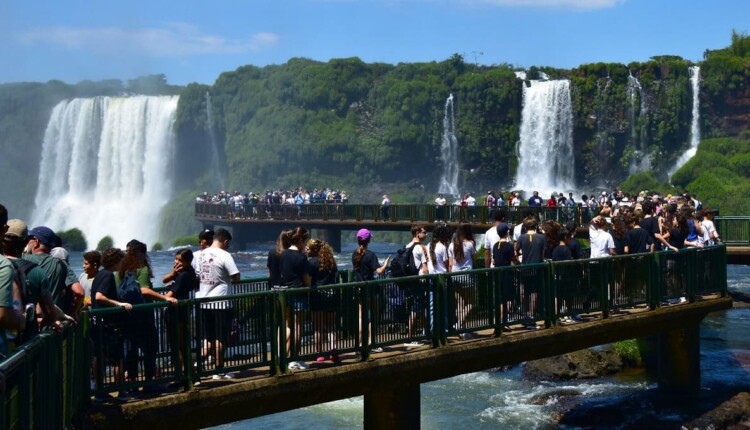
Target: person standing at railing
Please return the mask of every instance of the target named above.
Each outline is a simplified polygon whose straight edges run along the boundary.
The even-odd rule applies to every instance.
[[[356,234],[358,245],[352,256],[352,264],[356,282],[364,282],[374,280],[376,275],[381,275],[385,273],[391,258],[389,256],[381,266],[376,255],[367,248],[373,236],[369,230],[362,228]],[[372,309],[380,300],[375,300],[375,304],[368,300],[368,308],[370,315],[376,314],[379,310],[378,308]],[[359,309],[359,330],[361,339],[363,329],[362,318],[363,308],[361,303]],[[370,317],[369,329],[368,344],[372,344],[372,326]],[[383,348],[377,347],[370,350],[373,352],[383,352]]]
[[[311,238],[308,244],[308,257],[312,271],[312,284],[315,288],[311,293],[311,307],[315,342],[318,353],[325,351],[333,351],[329,358],[334,364],[340,361],[337,353],[335,313],[337,309],[337,300],[340,290],[329,289],[321,290],[316,287],[336,284],[338,280],[338,271],[332,248],[324,241]],[[321,355],[315,360],[319,362],[325,361],[325,357]]]
[[[95,376],[98,372],[97,366],[111,365],[116,385],[122,385],[125,380],[125,369],[123,365],[124,349],[123,325],[127,323],[124,314],[114,314],[96,318],[92,329],[95,351],[103,351],[104,364],[98,359],[93,362]],[[133,308],[131,304],[119,301],[118,296],[118,285],[115,278],[115,272],[119,271],[123,259],[125,255],[119,248],[108,248],[102,252],[102,269],[96,275],[92,283],[93,308],[110,307],[121,307],[130,312]],[[121,391],[117,397],[121,400],[126,400],[132,398],[134,393],[127,391]]]
[[[231,234],[224,228],[219,228],[215,233],[212,245],[201,252],[199,263],[199,273],[200,286],[196,298],[208,298],[223,297],[232,293],[231,284],[240,280],[240,273],[231,254],[228,251],[232,238]],[[231,326],[232,311],[230,303],[226,301],[213,301],[202,303],[200,308],[202,325],[201,330],[204,341],[202,354],[205,360],[211,354],[215,359],[217,369],[223,369],[225,364],[224,353],[224,347],[227,341]],[[230,373],[218,373],[212,378],[217,379],[235,377]]]
[[[467,271],[473,269],[473,257],[476,252],[475,242],[471,228],[469,224],[464,223],[459,226],[448,248],[449,266],[449,272],[456,272]],[[455,310],[455,318],[456,328],[465,328],[466,321],[468,320],[476,298],[475,286],[471,281],[467,284],[463,282],[460,277],[453,277],[451,284],[456,305]],[[462,333],[461,339],[471,339],[471,333]]]
[[[483,247],[485,251],[484,256],[484,268],[495,267],[492,255],[495,245],[500,239],[498,235],[499,227],[502,223],[509,227],[507,223],[507,213],[505,209],[501,208],[497,208],[493,213],[494,222],[492,227],[487,230],[484,236]]]
[[[445,214],[445,210],[446,200],[442,194],[438,194],[438,196],[435,200],[435,221],[438,222],[446,220]]]
[[[526,218],[523,223],[526,230],[519,238],[515,245],[515,250],[516,258],[524,265],[540,263],[544,262],[544,255],[546,244],[546,240],[543,234],[538,234],[538,223],[535,217],[531,216]],[[528,329],[534,329],[538,328],[536,324],[536,311],[538,298],[538,294],[541,290],[541,278],[538,270],[534,270],[522,269],[521,278],[522,295],[525,304],[523,310],[526,314],[525,322]]]
[[[285,241],[290,245],[279,256],[280,284],[282,289],[287,290],[299,289],[311,286],[312,276],[312,267],[305,253],[306,246],[309,239],[309,233],[304,227],[297,227],[287,232]],[[290,304],[285,311],[288,328],[293,321],[294,327],[294,351],[291,350],[291,339],[287,338],[287,353],[293,357],[301,354],[301,346],[302,332],[305,321],[305,317],[310,308],[307,294],[291,291],[287,299]],[[310,367],[303,361],[291,361],[288,365],[289,370],[304,370]]]
[[[608,224],[604,216],[600,215],[592,219],[589,228],[589,235],[591,251],[590,259],[598,258],[616,255],[615,245],[611,234],[607,230]]]
[[[662,232],[662,224],[661,217],[657,216],[656,212],[657,204],[650,200],[646,200],[642,203],[642,207],[644,218],[639,223],[640,227],[645,230],[651,235],[652,241],[654,244],[654,251],[660,251],[662,248],[667,249],[677,250],[675,247],[671,246],[665,236],[666,232]]]
[[[199,283],[198,278],[192,264],[194,256],[192,252],[188,247],[178,250],[175,256],[172,272],[174,280],[168,284],[167,298],[177,300],[188,300],[193,292],[199,288]],[[176,309],[172,308],[168,308],[165,313],[165,320],[167,324],[167,330],[170,345],[177,345],[179,365],[182,366],[189,351],[185,339],[185,324],[188,320],[188,308],[183,306]]]
[[[382,200],[380,208],[381,214],[381,220],[386,221],[390,220],[390,212],[391,200],[386,193],[382,196]]]

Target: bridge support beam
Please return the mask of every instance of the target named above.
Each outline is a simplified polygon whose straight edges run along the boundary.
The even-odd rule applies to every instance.
[[[333,248],[334,252],[341,252],[341,230],[336,228],[330,228],[326,229],[316,229],[316,234],[318,239],[325,241]]]
[[[420,411],[421,407],[420,392],[420,385],[416,383],[401,383],[393,379],[388,385],[379,385],[364,396],[364,430],[378,430],[382,429],[395,430],[411,430],[420,428]]]
[[[692,395],[700,390],[700,352],[699,321],[686,321],[685,328],[679,329],[658,335],[657,351],[658,359],[658,380],[660,389],[668,393],[680,395]]]

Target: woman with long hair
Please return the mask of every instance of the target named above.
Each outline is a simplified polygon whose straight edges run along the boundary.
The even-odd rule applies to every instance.
[[[377,257],[372,251],[368,250],[368,246],[372,238],[372,235],[369,230],[362,228],[356,234],[358,245],[352,256],[352,263],[355,277],[355,281],[360,282],[374,280],[375,276],[384,274],[390,260],[389,256],[381,266],[379,263]],[[359,326],[360,338],[362,338],[362,331],[363,327],[362,320],[362,304],[359,305]],[[371,345],[372,327],[371,322],[368,325],[369,330],[368,340]],[[378,309],[372,309],[372,305],[368,302],[370,313],[375,314]],[[372,352],[383,352],[382,348],[379,347],[371,349]]]
[[[309,238],[309,233],[304,227],[296,227],[286,233],[282,240],[282,246],[289,244],[281,253],[279,257],[279,264],[280,276],[279,281],[281,288],[286,290],[302,288],[311,286],[311,267],[308,259],[304,252]],[[293,318],[295,351],[291,351],[291,337],[287,335],[287,353],[291,356],[299,355],[301,351],[301,344],[302,330],[305,316],[310,307],[307,294],[292,292],[288,299],[290,305],[285,310],[287,327],[291,327]],[[291,361],[288,365],[289,370],[303,370],[309,367],[304,361]]]
[[[475,243],[470,224],[463,223],[458,228],[448,248],[449,268],[449,272],[457,272],[471,270],[473,269],[473,257],[476,252]],[[462,277],[451,277],[451,284],[454,290],[454,295],[456,302],[456,328],[465,328],[465,324],[474,305],[475,297],[475,286],[473,282],[467,282],[459,279]],[[463,339],[471,338],[471,333],[464,333],[460,336]]]
[[[188,248],[183,248],[176,252],[172,272],[172,277],[173,281],[168,285],[167,298],[172,298],[176,300],[186,300],[190,298],[192,292],[199,288],[199,281],[195,271],[192,265],[193,259],[193,252]],[[184,332],[185,328],[184,325],[188,318],[188,308],[184,306],[177,309],[167,309],[165,315],[165,320],[167,324],[167,332],[169,336],[169,341],[171,345],[177,345],[177,355],[180,365],[185,362],[185,357],[188,353],[188,349]]]
[[[316,289],[311,294],[311,304],[315,343],[318,353],[328,350],[333,351],[329,358],[332,362],[338,362],[339,358],[336,352],[336,333],[335,314],[338,295],[338,291],[331,289],[320,290]],[[336,284],[338,272],[332,248],[327,242],[316,239],[311,239],[308,243],[308,257],[312,268],[313,282],[314,287]],[[325,357],[321,355],[315,360],[319,362],[325,361]],[[324,348],[324,338],[326,344]]]
[[[143,366],[146,379],[151,379],[156,376],[157,333],[155,325],[154,311],[145,311],[133,314],[124,334],[129,341],[129,347],[126,353],[125,361],[129,379],[135,381],[138,375],[139,348],[143,355]],[[140,287],[142,298],[151,301],[168,301],[173,304],[177,303],[177,298],[162,295],[153,290],[151,280],[153,273],[145,244],[135,239],[127,243],[124,259],[116,276],[118,285],[126,281],[126,277],[133,276]],[[146,387],[143,391],[148,391],[152,388]]]

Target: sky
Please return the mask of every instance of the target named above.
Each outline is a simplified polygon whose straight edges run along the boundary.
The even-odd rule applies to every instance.
[[[646,61],[655,55],[676,55],[692,61],[701,61],[705,50],[728,47],[733,29],[742,34],[750,31],[750,0],[216,0],[212,1],[166,0],[95,1],[85,0],[4,0],[0,2],[0,83],[27,81],[42,82],[55,79],[73,84],[84,80],[129,79],[150,74],[165,74],[170,84],[184,85],[193,82],[212,84],[221,73],[246,65],[281,64],[297,56],[325,62],[333,58],[358,57],[364,61],[389,63],[443,61],[458,52],[468,62],[486,65],[509,64],[521,68],[544,66],[571,68],[588,63]]]

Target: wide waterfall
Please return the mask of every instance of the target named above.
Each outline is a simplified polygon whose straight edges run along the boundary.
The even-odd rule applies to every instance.
[[[177,96],[136,96],[132,97],[102,97],[66,100],[54,106],[43,140],[38,187],[31,225],[46,225],[55,230],[80,229],[85,235],[90,249],[105,236],[111,236],[116,246],[123,246],[131,239],[137,239],[150,245],[157,241],[161,210],[172,194],[172,180],[174,143],[173,126],[178,100]]]
[[[446,101],[445,105],[443,123],[443,131],[441,145],[441,158],[443,165],[443,172],[440,180],[439,193],[452,196],[456,198],[460,197],[458,187],[458,173],[459,169],[458,156],[458,142],[455,133],[455,123],[453,99],[453,95],[451,93]]]
[[[670,177],[693,157],[696,153],[701,139],[700,132],[700,123],[699,93],[700,81],[700,67],[694,66],[689,68],[689,72],[692,95],[692,117],[689,147],[678,159],[673,168],[669,171],[668,176]]]
[[[537,189],[543,197],[547,198],[552,191],[573,191],[575,175],[573,151],[573,118],[570,91],[570,84],[568,80],[551,80],[549,81],[530,81],[530,86],[523,85],[523,99],[522,118],[520,130],[519,161],[515,182],[515,188],[529,193]]]

